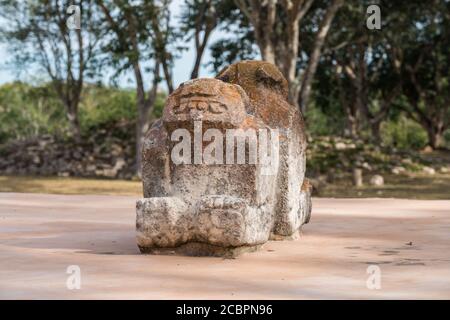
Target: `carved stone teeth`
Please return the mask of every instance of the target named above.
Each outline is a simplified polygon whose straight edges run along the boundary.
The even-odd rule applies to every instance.
[[[204,111],[206,111],[208,108],[208,103],[203,101],[198,101],[196,106],[197,110]]]
[[[210,102],[209,107],[209,111],[212,113],[218,114],[223,113],[226,109],[227,108],[223,105],[217,102]]]
[[[186,102],[181,101],[179,105],[175,106],[174,105],[173,112],[176,114],[184,113],[186,112],[187,104]]]

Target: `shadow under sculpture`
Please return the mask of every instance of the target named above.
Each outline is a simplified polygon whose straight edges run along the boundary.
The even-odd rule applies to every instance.
[[[287,82],[278,69],[270,63],[259,61],[243,61],[228,66],[214,78],[195,79],[184,83],[168,97],[162,116],[146,134],[142,151],[142,173],[144,198],[137,201],[136,208],[137,243],[142,253],[174,253],[204,256],[234,256],[244,251],[255,250],[270,239],[292,239],[298,236],[301,226],[309,221],[311,209],[311,188],[305,176],[305,156],[306,142],[303,119],[298,109],[288,103],[288,89]],[[256,155],[261,157],[263,148],[270,161],[254,160],[255,146],[260,148]],[[250,145],[256,135],[257,144]],[[244,151],[243,158],[238,156]]]

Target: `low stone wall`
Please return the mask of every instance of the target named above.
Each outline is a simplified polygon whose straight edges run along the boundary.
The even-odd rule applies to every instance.
[[[5,145],[0,146],[0,175],[32,175],[55,176],[101,177],[131,179],[134,173],[134,143],[128,139],[120,138],[116,135],[127,128],[123,128],[113,134],[107,130],[99,130],[96,134],[77,142],[70,139],[64,139],[47,135],[32,139],[20,141],[12,141]],[[133,134],[133,128],[129,128]]]

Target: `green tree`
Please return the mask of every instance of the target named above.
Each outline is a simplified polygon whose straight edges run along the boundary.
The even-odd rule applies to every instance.
[[[347,1],[333,21],[333,27],[336,31],[330,34],[327,47],[324,52],[319,68],[328,70],[319,74],[332,79],[317,78],[315,87],[321,95],[325,94],[323,83],[329,81],[338,89],[330,92],[342,107],[346,122],[346,135],[355,138],[359,137],[365,124],[371,131],[371,137],[374,142],[380,143],[380,124],[388,115],[396,100],[401,94],[400,68],[402,63],[398,48],[399,38],[397,30],[405,26],[405,4],[396,2],[384,2],[380,4],[383,14],[381,21],[381,30],[370,30],[365,26],[366,10],[372,2],[369,1]]]
[[[426,131],[428,135],[428,144],[433,148],[438,148],[442,146],[444,133],[450,126],[450,56],[449,52],[450,42],[450,1],[444,0],[435,0],[425,6],[419,7],[411,17],[411,22],[408,29],[403,31],[409,36],[402,49],[403,61],[402,76],[403,92],[407,98],[409,103],[402,107],[410,118],[420,124]]]
[[[287,79],[290,87],[290,101],[305,111],[310,96],[312,83],[326,39],[334,17],[344,1],[340,0],[321,1],[318,3],[313,0],[292,0],[288,1],[278,0],[261,1],[243,0],[235,0],[236,4],[248,20],[252,28],[255,41],[259,48],[263,60],[276,64]],[[314,31],[314,38],[309,47],[304,46],[302,42],[303,37],[301,25],[305,20]],[[303,60],[301,64],[297,62]]]
[[[78,108],[85,78],[93,78],[98,68],[98,63],[99,44],[103,35],[99,26],[99,22],[93,8],[91,0],[86,0],[78,4],[80,11],[70,12],[80,17],[80,27],[72,30],[68,28],[67,22],[70,15],[67,10],[73,1],[43,0],[17,1],[10,0],[0,0],[0,12],[4,22],[4,28],[1,32],[1,39],[6,42],[13,56],[15,65],[20,68],[33,66],[48,76],[54,89],[65,108],[67,118],[70,124],[71,132],[74,137],[80,138],[80,128],[78,116]]]
[[[250,60],[257,57],[258,47],[255,43],[254,34],[251,26],[247,18],[239,9],[233,0],[222,1],[221,11],[218,28],[227,36],[215,41],[210,47],[211,53],[213,60],[209,63],[213,70],[217,73],[230,64],[234,63],[241,60]]]
[[[162,70],[170,94],[173,90],[172,75],[172,70],[174,56],[170,47],[177,39],[177,35],[170,23],[169,1],[154,1],[146,0],[129,2],[122,0],[108,1],[96,0],[106,24],[106,29],[111,31],[108,45],[104,47],[110,63],[116,70],[116,76],[127,70],[133,70],[136,86],[136,106],[137,110],[136,133],[136,172],[140,176],[141,164],[141,151],[144,134],[149,128],[151,115],[154,109]],[[149,71],[151,80],[147,80],[145,75]]]
[[[216,27],[218,23],[218,10],[217,6],[220,5],[221,1],[209,0],[186,0],[184,4],[180,19],[181,27],[181,31],[187,34],[186,40],[194,39],[195,51],[195,59],[193,68],[190,77],[192,79],[199,77],[199,70],[201,65],[201,61],[205,51],[207,44],[212,32]]]
[[[29,84],[20,82],[6,83],[0,87],[0,144],[7,142],[8,140],[32,138],[44,134],[49,134],[60,135],[64,134],[67,126],[66,122],[64,109],[60,100],[50,84],[45,84],[37,86],[33,86]]]

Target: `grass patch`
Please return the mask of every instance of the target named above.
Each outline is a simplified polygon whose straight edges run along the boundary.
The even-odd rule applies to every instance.
[[[413,174],[409,175],[384,175],[385,181],[385,185],[380,187],[370,186],[367,181],[371,177],[367,175],[364,178],[365,185],[361,188],[357,188],[352,185],[350,177],[346,177],[337,181],[332,184],[328,184],[320,190],[319,197],[352,198],[366,198],[370,197],[389,198],[420,199],[429,200],[443,199],[450,200],[450,174],[423,175],[419,174]],[[142,183],[138,181],[60,177],[0,176],[0,192],[36,193],[59,194],[86,194],[109,195],[126,195],[142,197]]]
[[[0,192],[36,193],[57,194],[85,194],[108,195],[125,195],[142,196],[142,181],[98,179],[79,178],[65,177],[54,177],[4,176],[0,176]]]
[[[390,198],[418,199],[427,200],[450,200],[450,174],[437,174],[433,175],[413,174],[407,175],[384,175],[385,185],[378,187],[369,185],[367,180],[370,179],[370,176],[365,176],[364,186],[357,188],[352,185],[351,178],[347,177],[332,184],[328,184],[320,190],[319,197],[354,198],[365,198],[369,197]]]

